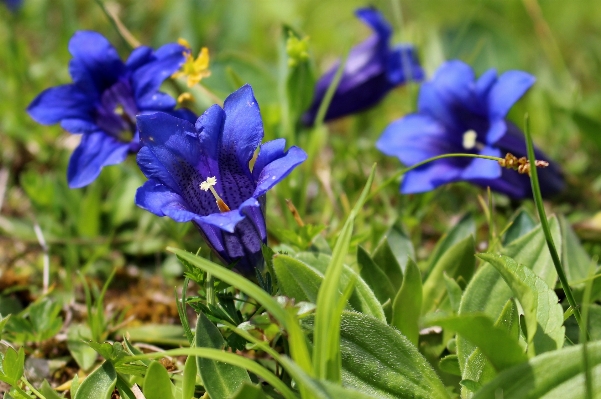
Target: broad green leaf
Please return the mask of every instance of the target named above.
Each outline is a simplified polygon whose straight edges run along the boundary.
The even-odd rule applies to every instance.
[[[446,294],[445,290],[440,288],[444,286],[444,275],[454,278],[463,277],[464,281],[469,281],[473,274],[475,266],[475,261],[474,254],[475,252],[473,236],[471,235],[451,246],[445,253],[441,255],[437,262],[433,265],[430,273],[427,277],[423,284],[423,294],[422,315],[436,310],[442,302]]]
[[[561,348],[564,341],[563,312],[557,296],[552,289],[529,269],[519,264],[514,260],[504,255],[486,254],[481,254],[477,256],[486,261],[497,269],[518,299],[524,311],[524,316],[526,321],[528,342],[529,346],[529,353],[536,354]]]
[[[72,324],[69,328],[67,334],[67,347],[73,358],[77,363],[81,369],[85,371],[89,370],[94,364],[97,357],[97,353],[94,349],[81,340],[91,340],[91,332],[88,326],[81,324]]]
[[[17,353],[12,347],[8,347],[2,359],[2,366],[0,370],[0,381],[4,381],[10,385],[16,385],[23,375],[24,371],[25,352],[22,346]]]
[[[72,398],[76,398],[76,394],[79,388],[80,384],[79,378],[77,374],[73,377],[73,378],[71,382],[71,386],[69,391],[71,399]]]
[[[380,320],[385,321],[385,316],[382,308],[374,293],[363,279],[352,269],[346,265],[343,265],[343,269],[339,285],[340,293],[348,285],[351,280],[354,281],[355,287],[348,302],[352,309],[372,316]],[[323,277],[331,260],[331,256],[323,253],[307,252],[297,253],[295,257],[306,265],[313,268]]]
[[[500,371],[524,362],[528,359],[518,341],[517,337],[512,336],[505,328],[495,326],[492,319],[486,315],[478,314],[465,314],[456,316],[428,318],[426,323],[431,326],[436,325],[455,331],[461,336],[468,340],[478,347],[482,352],[491,362],[496,370]]]
[[[273,265],[282,293],[289,298],[294,298],[297,302],[304,301],[315,303],[317,299],[317,294],[320,286],[323,280],[323,275],[303,262],[286,255],[276,254],[273,258]]]
[[[50,385],[47,381],[48,380],[44,380],[41,385],[40,387],[40,391],[44,396],[47,399],[63,399],[64,397],[58,394]]]
[[[473,312],[486,314],[494,320],[498,318],[508,300],[514,296],[511,290],[496,269],[489,264],[483,264],[466,287],[461,301],[459,314],[465,314]],[[539,224],[534,230],[517,239],[501,250],[503,254],[530,268],[540,276],[545,276],[545,282],[551,286],[555,283],[556,273],[549,253],[544,235]],[[457,353],[462,370],[464,369],[468,358],[476,347],[461,337],[457,338]],[[555,244],[560,248],[561,238],[558,221],[555,217],[550,217],[549,224]]]
[[[393,286],[390,280],[383,270],[374,262],[366,250],[359,246],[357,252],[357,261],[360,268],[360,274],[363,279],[370,287],[381,304],[383,304],[389,300],[392,301],[396,295],[396,291]]]
[[[506,246],[510,243],[534,229],[536,225],[535,221],[529,212],[524,209],[519,209],[517,213],[513,215],[509,222],[510,224],[505,233],[503,237],[503,245]]]
[[[562,237],[562,248],[561,253],[562,265],[567,278],[570,283],[574,281],[585,280],[588,276],[588,269],[592,262],[590,257],[582,246],[578,238],[569,224],[569,223],[563,216],[559,216],[559,221]]]
[[[376,169],[374,164],[366,184],[357,202],[351,211],[342,229],[334,247],[331,261],[325,273],[324,280],[320,287],[316,304],[313,355],[313,372],[316,377],[335,382],[341,381],[340,332],[341,314],[336,312],[341,294],[338,289],[344,270],[344,261],[350,245],[355,218],[361,209],[371,188]]]
[[[192,356],[188,356],[185,363],[184,368],[182,386],[182,399],[189,399],[193,397],[195,389],[197,372],[197,364],[196,359]]]
[[[391,283],[395,294],[401,286],[403,277],[403,272],[409,258],[415,259],[415,255],[412,243],[399,226],[395,225],[389,229],[372,254],[372,259],[383,272]],[[395,298],[392,295],[391,299]]]
[[[468,213],[454,226],[446,234],[441,237],[433,251],[428,261],[428,272],[430,272],[443,255],[452,247],[456,244],[470,236],[474,236],[476,232],[476,228],[474,220],[471,214]]]
[[[407,397],[418,398],[448,398],[447,391],[431,366],[414,345],[396,329],[368,316],[346,311],[342,314],[340,337],[342,364],[342,380],[344,385],[358,390],[373,397],[394,399]]]
[[[85,378],[78,388],[74,399],[88,399],[92,398],[99,399],[110,399],[117,381],[117,374],[111,362],[105,361],[102,365]]]
[[[146,399],[174,399],[173,392],[173,385],[167,371],[163,365],[156,361],[153,361],[148,368],[143,385],[143,392]]]
[[[413,260],[409,259],[405,269],[402,285],[394,300],[392,310],[393,313],[391,325],[399,329],[402,334],[406,336],[413,345],[418,346],[419,330],[419,319],[421,314],[422,300],[422,287],[420,270]]]
[[[268,397],[263,391],[260,386],[245,382],[240,388],[230,399],[268,399]],[[185,399],[189,399],[186,396]]]
[[[197,357],[197,366],[205,388],[212,399],[226,399],[230,397],[246,382],[250,383],[251,381],[247,371],[241,368],[233,366],[229,364],[209,359]],[[195,338],[197,348],[205,348],[224,349],[226,343],[217,327],[202,313],[200,313],[197,322]]]
[[[449,277],[445,273],[443,275],[447,291],[447,295],[449,299],[449,302],[454,313],[458,313],[462,295],[463,295],[463,291],[459,285],[453,278]]]
[[[582,360],[582,346],[578,345],[544,353],[531,359],[526,363],[516,366],[501,373],[493,380],[476,392],[474,399],[518,398],[523,399],[558,398],[585,399],[584,370],[584,364]],[[601,341],[588,343],[588,365],[593,376],[593,397],[601,396]]]
[[[461,372],[458,360],[457,355],[447,355],[440,360],[439,365],[440,370],[453,375],[461,376]]]

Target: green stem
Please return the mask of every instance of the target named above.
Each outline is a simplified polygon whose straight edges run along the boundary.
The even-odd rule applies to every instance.
[[[120,28],[115,20],[111,14],[106,7],[102,0],[95,0],[95,1],[101,9],[102,11],[109,20],[114,29],[129,48],[132,51],[135,47],[122,33]]]
[[[582,325],[581,315],[569,285],[550,231],[546,214],[544,207],[538,179],[537,168],[534,166],[536,161],[533,144],[529,128],[529,117],[527,113],[525,116],[525,135],[528,152],[528,158],[531,166],[530,171],[531,182],[534,199],[543,231],[551,257],[567,300],[569,304],[574,310],[574,316],[579,326]]]
[[[210,305],[214,306],[215,304],[214,281],[213,277],[211,273],[207,273],[206,279],[205,282],[205,287],[207,302],[208,305]]]
[[[21,380],[38,398],[42,399],[46,399],[44,395],[43,395],[32,386],[25,378],[26,377],[22,377]],[[29,396],[20,388],[16,386],[15,387],[20,393],[25,395],[27,397]]]
[[[400,177],[406,173],[410,171],[433,161],[446,158],[461,157],[486,159],[496,161],[500,161],[504,159],[498,157],[475,154],[463,153],[450,153],[448,154],[444,154],[429,158],[416,164],[401,170],[396,173],[385,181],[375,189],[367,199],[368,202],[371,199],[380,191],[387,186],[394,182]]]

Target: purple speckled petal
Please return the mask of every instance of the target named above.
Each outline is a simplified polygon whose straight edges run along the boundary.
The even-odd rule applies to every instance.
[[[187,210],[185,202],[182,197],[175,193],[168,187],[154,180],[148,180],[142,187],[138,188],[135,198],[136,205],[158,216],[167,216],[178,222],[187,222],[193,220],[197,215]]]

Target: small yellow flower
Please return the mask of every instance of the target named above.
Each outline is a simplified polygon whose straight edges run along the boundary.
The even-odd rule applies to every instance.
[[[194,100],[194,99],[191,93],[187,92],[184,92],[180,94],[177,99],[177,103],[181,105],[182,104],[185,102],[193,102]]]
[[[207,47],[203,47],[195,60],[188,50],[185,54],[186,59],[180,70],[172,75],[172,78],[186,77],[188,87],[192,87],[200,82],[204,78],[208,77],[212,74],[209,69],[209,52]],[[179,38],[178,42],[179,44],[189,49],[190,49],[189,43],[184,39]]]

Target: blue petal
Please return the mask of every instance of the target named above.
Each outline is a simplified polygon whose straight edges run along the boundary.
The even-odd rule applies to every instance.
[[[458,180],[462,172],[462,168],[459,168],[444,160],[439,160],[409,172],[404,176],[401,185],[401,193],[406,194],[420,193],[433,190],[435,188],[441,185]]]
[[[63,119],[61,122],[61,127],[67,131],[73,133],[90,133],[101,130],[96,123],[90,120],[78,119]]]
[[[93,106],[90,98],[77,87],[74,85],[70,84],[46,89],[36,97],[27,108],[29,115],[37,122],[41,124],[53,124],[65,119],[79,119],[92,120]]]
[[[149,179],[153,179],[165,185],[184,199],[188,210],[199,215],[205,215],[218,212],[213,195],[200,189],[200,185],[208,176],[203,176],[200,172],[200,144],[195,129],[189,122],[174,117],[165,113],[158,112],[156,113],[139,115],[137,119],[141,142],[145,145],[138,153],[137,161],[141,170]]]
[[[396,157],[403,163],[409,166],[441,154],[456,152],[462,152],[461,143],[453,141],[453,137],[449,135],[443,126],[435,120],[426,115],[418,114],[410,114],[390,124],[384,131],[376,143],[376,147],[382,152],[387,155]]]
[[[107,39],[98,32],[88,31],[79,31],[74,34],[69,43],[69,52],[74,56],[69,65],[69,70],[75,84],[84,90],[88,93],[100,93],[107,88],[114,84],[125,72],[125,65],[121,60],[116,50]]]
[[[201,154],[198,158],[203,171],[209,176],[213,176],[217,178],[217,184],[216,189],[219,194],[222,195],[221,184],[221,177],[219,167],[219,144],[221,136],[225,115],[224,111],[217,105],[213,105],[199,117],[196,122],[195,127],[198,133],[199,147]]]
[[[185,60],[184,54],[186,50],[182,45],[172,43],[163,46],[154,53],[153,61],[146,64],[136,69],[131,78],[134,91],[136,97],[141,102],[145,102],[147,97],[152,97],[159,88],[165,79],[169,78],[173,73],[177,71]]]
[[[381,13],[377,9],[373,8],[362,8],[355,11],[357,17],[369,26],[376,33],[380,40],[387,42],[392,34],[392,28]]]
[[[279,158],[272,161],[263,168],[256,182],[257,186],[253,194],[253,197],[259,197],[265,194],[270,189],[283,179],[295,168],[307,159],[307,154],[301,149],[295,146],[293,146]]]
[[[486,132],[485,139],[486,143],[491,144],[498,142],[506,133],[507,129],[507,125],[505,119],[496,119],[490,121],[490,125],[488,131]]]
[[[193,220],[197,215],[187,210],[183,199],[164,185],[154,180],[148,180],[142,187],[138,188],[135,198],[136,205],[143,209],[149,211],[158,216],[168,216],[178,222],[187,222]]]
[[[285,153],[286,139],[280,138],[261,144],[260,148],[259,153],[255,161],[252,172],[253,179],[257,181],[264,167],[271,162],[282,157]]]
[[[70,188],[79,188],[88,185],[97,178],[101,171],[102,167],[117,164],[123,162],[127,156],[129,147],[129,143],[124,143],[102,132],[96,132],[88,134],[84,134],[80,144],[72,154],[68,167],[67,176]]]
[[[397,47],[389,54],[388,69],[388,79],[392,85],[399,85],[404,83],[407,81],[421,81],[424,79],[425,75],[417,57],[415,46],[406,44]]]
[[[250,198],[241,204],[239,208],[226,212],[219,212],[197,218],[197,221],[214,226],[229,233],[233,233],[236,225],[246,217],[245,212],[248,207],[260,207],[259,202],[254,198]]]
[[[518,99],[523,96],[526,91],[533,85],[536,79],[531,75],[522,71],[508,71],[501,75],[494,86],[491,88],[488,99],[489,109],[489,117],[504,118],[507,114],[509,110]]]
[[[154,111],[171,112],[177,103],[175,99],[169,95],[165,93],[159,92],[155,92],[143,98],[138,99],[136,103],[140,110],[145,111]]]
[[[476,83],[476,92],[478,100],[484,100],[488,98],[489,91],[497,80],[497,72],[495,68],[487,70],[484,74],[482,74]]]
[[[425,113],[442,122],[449,128],[459,130],[463,128],[459,126],[457,119],[456,110],[458,106],[466,107],[472,101],[472,90],[474,82],[474,74],[472,68],[459,60],[445,62],[436,72],[432,80],[422,85],[420,91],[418,101],[418,108],[420,113]]]
[[[139,46],[132,51],[125,64],[127,69],[130,71],[137,69],[147,63],[152,61],[154,52],[152,48],[147,46]]]
[[[482,179],[495,179],[501,176],[501,168],[497,161],[479,158],[474,158],[464,170],[461,175],[461,180]],[[492,156],[497,157],[501,157],[501,151],[498,149],[490,147],[484,147],[480,153],[480,155]]]

